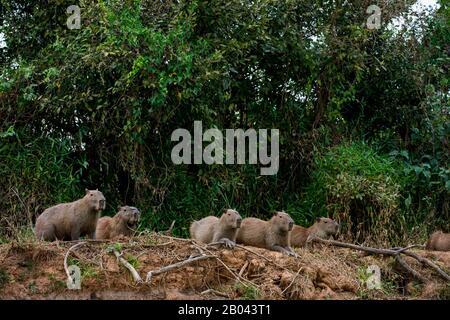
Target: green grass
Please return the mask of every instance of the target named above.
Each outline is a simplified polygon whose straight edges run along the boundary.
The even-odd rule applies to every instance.
[[[235,285],[235,290],[239,292],[240,294],[240,299],[243,300],[255,300],[259,299],[260,295],[260,293],[258,289],[256,287],[252,286],[245,286],[239,283]]]

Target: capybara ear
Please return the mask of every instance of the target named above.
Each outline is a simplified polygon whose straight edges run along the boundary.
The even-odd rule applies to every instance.
[[[119,205],[117,206],[117,210],[119,210],[123,207],[120,205]]]
[[[228,209],[226,208],[225,207],[222,211],[223,214],[227,213]]]
[[[85,193],[88,194],[89,193],[89,189],[85,188]]]
[[[320,222],[321,221],[321,217],[317,217],[316,220],[316,222]]]

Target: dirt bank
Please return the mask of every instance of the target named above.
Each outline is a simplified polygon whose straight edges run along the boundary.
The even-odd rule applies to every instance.
[[[45,243],[41,242],[9,243],[0,245],[0,299],[222,299],[226,298],[235,299],[450,299],[450,285],[435,272],[409,257],[403,258],[427,280],[424,284],[416,281],[398,265],[392,257],[365,255],[353,250],[326,246],[312,250],[296,249],[300,257],[296,258],[258,248],[210,249],[197,245],[189,240],[172,238],[152,233],[129,240],[114,242],[89,242],[79,246],[67,255],[67,264],[80,266],[81,274],[81,290],[68,290],[66,284],[67,275],[64,265],[66,254],[75,243]],[[450,269],[450,252],[428,252],[414,249],[415,253],[431,260],[448,273]],[[368,289],[366,283],[368,277],[367,266],[377,265],[381,271],[381,289]],[[112,251],[121,252],[123,258],[137,271],[144,283],[136,284],[129,270],[122,266]],[[157,270],[170,265],[200,256],[207,256],[203,260],[195,261],[159,274]],[[149,271],[157,271],[149,283],[144,282]]]

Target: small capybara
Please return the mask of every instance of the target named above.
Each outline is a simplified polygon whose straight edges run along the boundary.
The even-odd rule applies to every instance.
[[[255,218],[245,218],[242,222],[237,237],[237,242],[247,245],[269,249],[269,250],[281,252],[290,255],[296,256],[290,245],[290,239],[291,231],[294,225],[293,219],[286,212],[275,212],[274,216],[269,221],[265,221]]]
[[[103,217],[98,220],[96,232],[96,239],[112,239],[116,238],[120,236],[131,236],[134,232],[137,226],[140,219],[140,212],[137,208],[129,206],[119,207],[119,210],[114,217]]]
[[[339,224],[332,219],[323,217],[318,217],[313,225],[308,228],[302,227],[303,226],[294,225],[291,235],[291,247],[305,247],[308,242],[314,237],[325,239],[329,240],[332,236],[336,235],[339,229]]]
[[[209,216],[197,221],[193,222],[190,227],[190,232],[191,238],[207,244],[211,243],[220,242],[224,243],[228,247],[233,248],[235,245],[237,233],[241,225],[242,219],[239,213],[235,210],[229,209],[225,209],[220,219],[214,216]]]
[[[426,250],[437,251],[450,251],[450,234],[448,233],[444,233],[441,231],[436,231],[431,235],[426,244]]]
[[[96,225],[101,213],[105,209],[106,203],[104,195],[98,190],[87,190],[84,197],[76,201],[69,203],[58,204],[45,210],[36,220],[35,233],[38,239],[47,241],[62,240],[68,241],[73,240],[77,240],[82,236],[87,236],[93,239],[95,238]]]

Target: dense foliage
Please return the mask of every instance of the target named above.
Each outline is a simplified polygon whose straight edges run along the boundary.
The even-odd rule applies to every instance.
[[[115,0],[81,1],[81,28],[71,30],[66,26],[67,8],[74,1],[58,0],[0,1],[0,31],[6,37],[0,58],[0,234],[13,237],[19,227],[30,225],[43,208],[61,201],[71,201],[83,194],[84,188],[100,188],[107,198],[107,214],[113,214],[118,204],[136,205],[143,211],[142,228],[166,229],[174,219],[176,235],[185,235],[190,221],[201,216],[218,213],[223,207],[234,207],[244,215],[268,217],[270,210],[285,209],[292,214],[297,223],[308,224],[318,215],[333,216],[343,222],[343,235],[360,240],[400,242],[399,231],[422,239],[431,230],[441,228],[448,231],[450,183],[449,158],[449,78],[450,58],[449,3],[441,0],[439,9],[427,14],[416,14],[410,10],[413,2],[379,1],[383,21],[380,29],[366,28],[368,1],[233,0],[191,1]],[[204,128],[280,128],[280,170],[276,176],[260,176],[256,165],[174,165],[171,161],[171,133],[178,128],[192,129],[195,120],[202,120]],[[404,26],[393,28],[388,22],[404,16]]]

